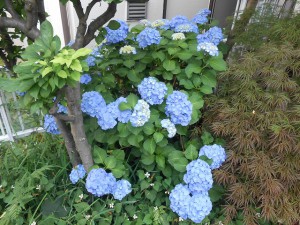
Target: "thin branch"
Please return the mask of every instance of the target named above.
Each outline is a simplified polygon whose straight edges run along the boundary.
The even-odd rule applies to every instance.
[[[58,113],[55,113],[51,115],[55,116],[54,117],[60,120],[68,122],[73,122],[75,120],[75,116],[71,115],[62,114]]]
[[[107,9],[103,14],[98,17],[92,22],[90,24],[88,27],[88,29],[84,38],[84,46],[88,45],[94,38],[95,32],[107,22],[112,18],[113,18],[116,12],[117,7],[116,3],[110,3]]]
[[[35,27],[30,30],[29,31],[26,27],[26,22],[22,20],[19,20],[14,18],[0,17],[0,28],[14,28],[18,29],[22,32],[28,37],[33,40],[37,38],[40,34],[40,31],[36,28]]]
[[[37,0],[38,12],[38,18],[40,22],[41,23],[45,21],[46,19],[46,15],[44,3],[44,0]]]
[[[84,14],[84,19],[86,22],[92,9],[97,2],[101,2],[101,0],[94,0],[90,2],[86,9],[85,16]]]
[[[38,18],[38,8],[36,0],[25,0],[25,4],[26,18],[26,28],[28,31],[37,26]]]
[[[6,56],[4,52],[4,51],[5,50],[0,48],[0,57],[4,63],[7,68],[10,69],[10,63]]]
[[[4,42],[4,44],[0,50],[1,50],[2,55],[1,57],[5,62],[6,67],[10,70],[12,70],[13,67],[16,63],[16,57],[14,54],[14,43],[7,31],[6,29],[1,28],[0,31],[0,36]],[[6,52],[6,56],[5,54]]]
[[[73,6],[75,10],[79,20],[83,18],[84,18],[84,13],[83,8],[81,4],[80,0],[74,0],[72,1],[73,5]]]
[[[17,19],[21,19],[21,18],[18,13],[14,10],[13,5],[11,1],[12,0],[5,0],[5,9],[10,13],[13,18]]]

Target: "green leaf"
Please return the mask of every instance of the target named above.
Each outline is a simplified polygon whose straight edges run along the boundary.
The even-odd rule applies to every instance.
[[[117,164],[117,161],[115,157],[114,156],[110,156],[106,158],[104,162],[104,163],[106,167],[106,168],[111,169],[115,168]]]
[[[209,86],[205,85],[201,87],[200,90],[201,92],[205,94],[209,94],[213,93],[213,88]]]
[[[178,151],[177,150],[172,152],[168,155],[168,161],[173,167],[173,168],[179,172],[184,172],[186,171],[186,167],[188,163],[188,161],[185,157],[183,153],[184,152]]]
[[[108,28],[112,30],[116,30],[120,28],[120,23],[118,21],[114,20],[110,20],[110,21],[107,26]]]
[[[70,76],[73,80],[78,81],[80,81],[81,73],[77,72],[78,71],[74,71],[72,72],[71,72]]]
[[[209,190],[209,194],[210,198],[213,203],[219,201],[223,196],[225,192],[225,190],[222,186],[218,185],[213,185],[213,187]]]
[[[122,150],[113,150],[112,155],[117,159],[123,161],[125,158],[125,152]]]
[[[227,65],[225,61],[221,58],[212,57],[208,62],[208,63],[214,70],[219,71],[225,71],[227,69]]]
[[[42,77],[44,77],[48,74],[53,71],[53,68],[51,67],[44,67],[46,68],[42,69],[41,73]]]
[[[144,180],[142,180],[140,185],[141,189],[141,191],[147,189],[150,185],[150,183],[148,181]]]
[[[122,63],[128,68],[130,68],[134,66],[135,65],[135,61],[133,60],[126,60]]]
[[[40,87],[37,85],[34,86],[34,87],[30,89],[29,93],[33,98],[37,99],[38,98],[39,90],[40,92]]]
[[[194,86],[191,80],[185,79],[180,79],[180,80],[179,84],[185,86],[183,87],[189,90],[194,88]]]
[[[65,79],[65,77],[66,79],[68,75],[67,74],[64,70],[60,70],[57,74],[57,76],[58,76]]]
[[[50,47],[51,42],[53,37],[53,28],[50,22],[46,20],[47,21],[45,21],[41,24],[40,29],[41,35],[39,36],[48,47]]]
[[[211,70],[207,71],[206,72],[206,73],[202,75],[201,79],[203,84],[207,86],[214,87],[216,87],[216,83],[217,84],[215,71]]]
[[[149,122],[150,123],[146,123],[143,127],[143,132],[147,135],[151,135],[155,132],[154,125],[153,124]]]
[[[189,51],[182,51],[177,54],[175,55],[179,57],[178,58],[184,61],[188,60],[189,59],[193,56],[193,53]]]
[[[136,135],[133,134],[129,136],[128,140],[127,140],[129,144],[133,146],[137,147],[141,146],[139,144],[139,137],[140,136]]]
[[[146,215],[143,219],[143,224],[153,224],[153,222],[151,214],[146,214]],[[155,196],[156,198],[156,193]]]
[[[104,164],[106,157],[107,159],[107,154],[105,150],[97,146],[95,146],[93,150],[93,158],[95,163],[100,164]]]
[[[125,166],[121,163],[117,163],[116,167],[115,167],[112,169],[111,170],[113,174],[117,179],[120,178],[125,174],[126,170]]]
[[[165,168],[165,157],[161,155],[157,155],[155,159],[156,159],[156,161],[157,165],[163,169]]]
[[[77,212],[81,213],[86,211],[90,209],[90,205],[88,203],[84,202],[79,202],[81,203],[74,204],[74,206]]]
[[[193,73],[197,74],[201,74],[200,73],[202,69],[200,65],[200,62],[199,64],[191,63],[190,63],[185,69],[186,74],[188,78],[191,78]]]
[[[166,59],[164,58],[166,57],[164,52],[162,51],[154,51],[152,54],[152,56],[154,59],[158,59],[156,58],[160,59],[161,62]]]
[[[156,132],[155,132],[153,136],[154,139],[156,143],[159,143],[161,141],[163,141],[161,140],[165,137],[164,136],[162,133]]]
[[[182,49],[178,48],[168,48],[167,50],[170,55],[174,55],[180,51]]]
[[[127,110],[131,110],[132,109],[130,105],[129,104],[125,102],[121,102],[119,105],[119,109],[122,111]]]
[[[197,149],[194,145],[190,144],[186,149],[184,153],[186,158],[190,160],[194,160],[198,158],[198,151]]]
[[[80,48],[82,49],[78,49],[71,57],[72,61],[74,59],[76,59],[80,57],[86,56],[92,52],[92,50],[87,48]]]
[[[139,78],[138,74],[135,70],[131,69],[128,73],[127,75],[129,80],[135,83],[140,83],[141,79]]]
[[[213,136],[208,132],[206,131],[205,130],[201,136],[201,140],[202,139],[204,145],[208,145],[212,143],[213,143],[214,139]]]
[[[143,147],[145,151],[152,155],[153,154],[154,154],[156,148],[156,144],[154,139],[153,138],[149,138],[151,139],[147,139],[143,144]]]
[[[142,154],[141,158],[141,162],[145,165],[150,165],[155,161],[155,157],[154,155]]]
[[[133,109],[135,105],[136,105],[138,101],[138,96],[134,94],[129,94],[127,98],[126,99],[128,104],[129,104]]]
[[[171,71],[175,69],[176,67],[176,62],[173,60],[167,60],[169,59],[165,60],[163,63],[163,67],[168,71]]]
[[[82,72],[82,67],[80,61],[76,59],[76,60],[73,61],[70,66],[71,69],[79,72]]]

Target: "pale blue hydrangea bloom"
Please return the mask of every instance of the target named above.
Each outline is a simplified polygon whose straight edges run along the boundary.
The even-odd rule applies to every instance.
[[[189,206],[188,218],[192,220],[193,222],[197,223],[201,223],[206,216],[211,212],[212,208],[212,203],[208,194],[196,194],[198,195],[193,195],[191,198]]]
[[[167,116],[169,116],[173,124],[179,124],[183,126],[187,126],[191,120],[192,110],[192,103],[188,100],[188,96],[185,94],[179,91],[174,91],[172,94],[167,97],[166,104],[165,112]]]
[[[120,27],[118,29],[114,30],[110,29],[109,27],[105,27],[107,34],[105,36],[107,43],[118,43],[122,41],[124,41],[127,36],[129,29],[129,28],[126,22],[122,20],[117,19],[116,22],[117,20],[120,24]]]
[[[170,207],[172,211],[176,213],[181,217],[184,219],[186,219],[188,218],[189,208],[191,198],[189,189],[188,189],[187,185],[179,184],[175,186],[175,187],[171,192],[169,197],[170,201]]]
[[[119,108],[120,103],[123,102],[127,102],[126,98],[122,97],[119,97],[117,100],[107,105],[107,111],[111,114],[113,118],[118,120],[119,122],[123,123],[127,123],[129,120],[132,113],[132,111],[130,110],[125,110],[121,111]]]
[[[151,27],[155,28],[159,28],[163,27],[166,28],[168,26],[169,20],[165,19],[158,19],[151,23]]]
[[[67,107],[63,106],[65,105],[58,104],[58,108],[57,113],[62,113],[67,114],[68,112]]]
[[[196,16],[192,19],[193,22],[199,24],[204,24],[208,22],[208,20],[207,16],[211,14],[211,11],[208,9],[204,9],[200,11],[199,11]]]
[[[180,24],[175,27],[175,32],[187,33],[190,32],[198,33],[199,31],[197,25],[193,23],[183,23],[185,24]]]
[[[44,118],[44,125],[43,127],[46,132],[57,135],[58,134],[60,134],[60,132],[57,126],[54,116],[47,114],[46,114]]]
[[[150,45],[155,44],[159,44],[161,39],[161,37],[159,31],[153,28],[147,27],[145,29],[138,34],[136,40],[138,41],[139,45],[139,47],[144,48]]]
[[[101,94],[95,91],[90,91],[92,92],[85,92],[82,96],[81,108],[83,112],[87,114],[92,117],[95,117],[106,108],[106,104],[105,101],[101,95]]]
[[[217,169],[224,163],[226,159],[226,155],[225,150],[222,146],[215,144],[213,145],[206,145],[201,148],[199,152],[199,157],[203,155],[207,156],[208,158],[213,160],[212,164],[210,166],[211,169]]]
[[[102,47],[102,45],[98,45],[100,46],[95,47],[93,50],[88,56],[85,61],[86,61],[89,67],[97,65],[96,64],[96,60],[97,58],[101,58],[103,56],[100,53],[100,51]]]
[[[98,124],[101,128],[102,130],[106,130],[114,128],[117,124],[117,122],[114,118],[107,110],[107,108],[102,109],[104,110],[99,111],[99,112],[96,116],[98,120]]]
[[[114,198],[121,201],[122,199],[132,191],[131,184],[126,180],[122,180],[124,179],[117,181],[115,186],[114,186],[112,194],[113,194]]]
[[[207,191],[212,188],[213,181],[212,174],[210,167],[206,162],[200,159],[198,159],[189,163],[186,168],[187,170],[186,174],[184,176],[184,180],[192,194],[199,194]]]
[[[185,16],[178,15],[178,16],[173,17],[170,21],[168,25],[169,25],[170,29],[173,29],[171,30],[175,29],[176,26],[183,24],[189,23],[189,19]]]
[[[75,168],[74,167],[69,175],[69,177],[71,181],[73,184],[77,183],[79,179],[82,179],[86,174],[86,172],[82,164],[78,164]]]
[[[81,84],[86,84],[90,83],[92,79],[90,75],[88,74],[83,74],[82,76],[81,74],[80,81]]]
[[[139,23],[147,27],[150,27],[151,26],[151,22],[146,19],[143,19],[139,21]]]
[[[112,173],[107,173],[104,169],[100,168],[98,169],[92,169],[89,173],[86,180],[86,188],[88,192],[98,197],[100,197],[107,194],[111,194],[116,184],[116,179],[113,175]]]
[[[161,122],[162,127],[167,129],[168,133],[168,137],[171,138],[175,136],[177,131],[175,125],[168,119],[163,119]]]
[[[143,99],[149,103],[151,105],[155,105],[160,104],[162,103],[167,92],[167,88],[165,84],[163,82],[159,82],[158,80],[153,77],[147,77],[149,78],[144,78],[142,82],[138,85],[138,91],[142,98]]]
[[[214,44],[214,45],[218,45],[223,39],[224,38],[223,36],[222,29],[216,26],[209,29],[209,30],[202,34],[199,34],[197,37],[198,44],[199,43],[206,42],[210,42]]]
[[[137,104],[135,105],[134,110],[130,118],[130,121],[133,127],[139,127],[144,125],[150,118],[150,109],[148,103],[143,100],[138,100]]]
[[[210,42],[202,42],[198,44],[197,49],[199,51],[203,50],[204,51],[208,53],[209,55],[214,56],[218,56],[219,54],[218,48],[217,46]]]
[[[119,51],[120,54],[136,54],[136,48],[129,45],[124,45],[126,46],[121,47]]]

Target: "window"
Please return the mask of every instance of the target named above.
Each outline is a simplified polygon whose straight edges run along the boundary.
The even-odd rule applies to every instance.
[[[147,3],[145,2],[134,2],[128,1],[128,6],[127,19],[130,20],[137,20],[146,19],[147,15]]]

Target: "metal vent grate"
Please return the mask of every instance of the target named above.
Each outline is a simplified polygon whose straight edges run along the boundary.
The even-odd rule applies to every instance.
[[[128,8],[127,19],[130,20],[137,20],[146,19],[147,13],[147,3],[132,3],[128,2]]]

